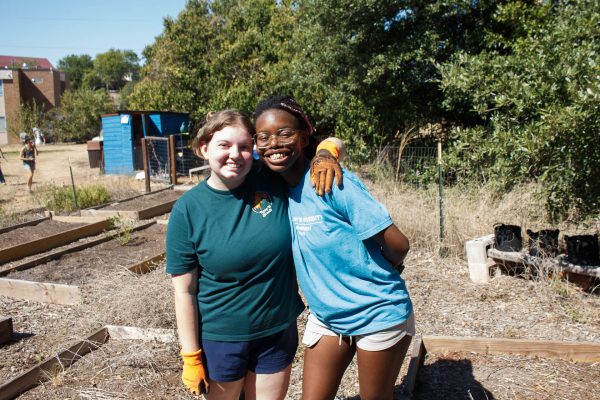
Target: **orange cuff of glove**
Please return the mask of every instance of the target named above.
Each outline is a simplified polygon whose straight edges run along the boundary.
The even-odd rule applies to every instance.
[[[319,143],[316,150],[318,154],[319,150],[325,150],[329,152],[337,160],[339,160],[340,151],[337,145],[333,142],[326,139]]]
[[[180,354],[183,360],[183,367],[182,380],[185,386],[193,393],[197,395],[208,391],[208,382],[206,372],[202,360],[202,350],[200,349],[194,352],[181,352]]]

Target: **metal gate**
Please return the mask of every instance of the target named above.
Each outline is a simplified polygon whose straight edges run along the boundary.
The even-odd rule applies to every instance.
[[[171,164],[169,154],[169,137],[146,137],[144,141],[146,146],[146,150],[148,170],[148,174],[151,180],[162,182],[171,183]]]

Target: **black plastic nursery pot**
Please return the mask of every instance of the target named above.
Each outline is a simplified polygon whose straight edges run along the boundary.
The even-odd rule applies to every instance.
[[[567,260],[573,264],[595,266],[600,264],[600,258],[598,242],[598,234],[592,235],[583,235],[569,236],[565,235],[564,239],[566,244],[567,254]]]
[[[558,254],[559,246],[559,235],[560,231],[557,229],[546,229],[535,232],[527,228],[529,254],[532,256],[547,257],[553,257]]]
[[[501,251],[512,252],[519,252],[522,248],[522,242],[521,227],[516,225],[496,224],[494,226],[494,246],[497,250]]]

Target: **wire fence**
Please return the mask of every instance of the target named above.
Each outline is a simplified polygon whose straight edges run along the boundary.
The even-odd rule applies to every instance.
[[[206,161],[198,157],[189,146],[190,140],[189,135],[173,135],[175,147],[175,167],[177,175],[187,176],[190,169],[205,165]]]
[[[147,153],[148,161],[147,159],[150,179],[156,181],[169,183],[171,179],[171,173],[169,155],[169,141],[168,137],[146,137]]]
[[[438,163],[438,149],[434,147],[407,146],[403,147],[397,146],[385,146],[372,152],[366,159],[366,163],[374,167],[388,178],[392,178],[397,182],[411,184],[417,186],[424,186],[438,182],[440,170]],[[364,156],[360,162],[350,157],[347,162],[354,165],[365,164]]]

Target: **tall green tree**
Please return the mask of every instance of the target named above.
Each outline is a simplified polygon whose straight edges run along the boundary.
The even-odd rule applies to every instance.
[[[142,71],[142,78],[129,98],[132,107],[190,112],[195,119],[202,119],[208,111],[229,107],[249,111],[253,109],[259,97],[278,89],[279,81],[288,74],[284,71],[290,57],[286,50],[294,32],[294,8],[289,1],[258,0],[240,1],[223,0],[217,1],[195,0],[188,2],[185,8],[175,20],[166,18],[164,31],[144,53],[147,62]]]
[[[398,139],[398,134],[431,122],[439,122],[445,119],[464,117],[454,110],[446,110],[441,105],[443,98],[439,85],[440,74],[435,64],[445,62],[457,50],[478,51],[482,48],[481,39],[487,30],[498,29],[488,23],[499,1],[396,0],[299,0],[299,25],[295,35],[295,54],[291,76],[299,96],[305,99],[323,131],[335,133],[349,142],[351,150],[363,154],[381,145]]]
[[[482,122],[454,129],[453,151],[449,161],[454,172],[470,181],[479,181],[482,176],[495,183],[500,191],[509,190],[515,184],[530,180],[541,181],[549,210],[557,220],[575,210],[584,215],[596,212],[600,207],[600,90],[599,70],[600,60],[600,5],[597,1],[575,0],[556,2],[542,2],[532,7],[517,1],[508,2],[497,10],[495,17],[498,21],[512,20],[514,25],[520,25],[519,36],[490,42],[488,48],[476,54],[458,52],[451,62],[441,66],[442,85],[445,95],[445,106],[450,110],[460,107],[469,107]]]
[[[58,61],[58,69],[66,73],[70,80],[72,88],[76,89],[81,87],[84,75],[93,69],[93,61],[91,56],[85,54],[81,55],[76,55],[74,54],[66,56]]]
[[[89,82],[93,82],[94,76],[107,89],[120,89],[129,81],[134,81],[138,79],[139,71],[139,58],[136,53],[130,50],[122,50],[110,49],[109,51],[97,55],[93,62],[93,69],[88,73],[92,75],[85,78]]]
[[[79,89],[66,91],[61,98],[61,106],[56,121],[55,139],[58,141],[82,143],[99,135],[101,128],[101,124],[100,115],[114,111],[114,107],[105,89],[93,90],[83,87]]]

